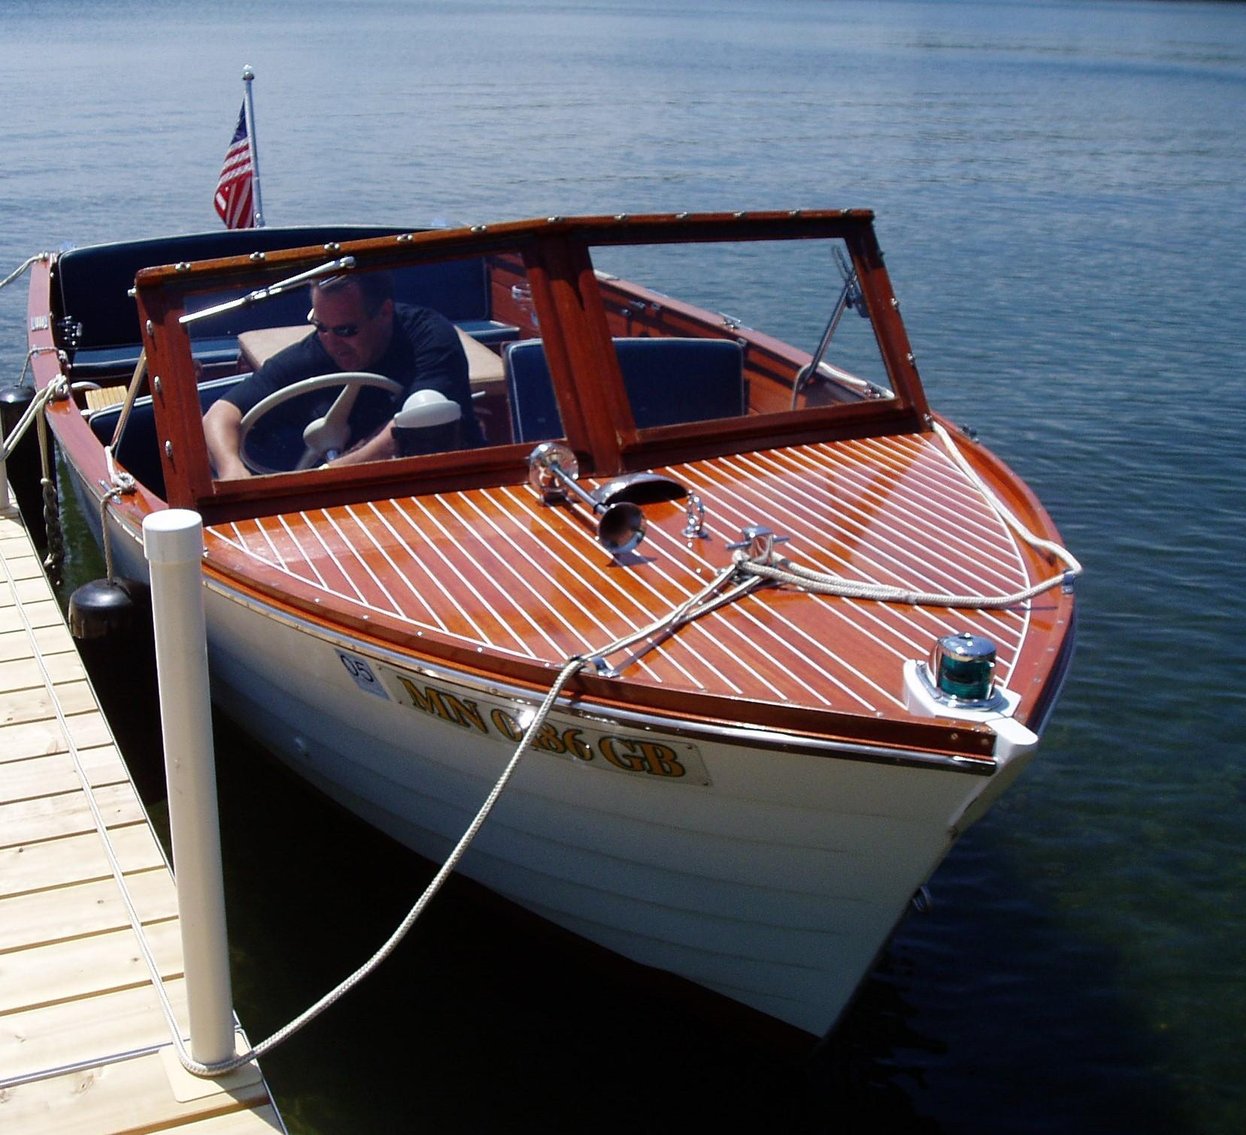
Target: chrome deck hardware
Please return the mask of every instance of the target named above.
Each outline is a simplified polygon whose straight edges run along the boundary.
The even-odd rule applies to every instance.
[[[641,509],[634,502],[618,499],[617,493],[607,498],[589,492],[577,483],[578,463],[571,449],[556,442],[545,442],[535,448],[529,458],[529,484],[546,504],[569,499],[568,491],[591,509],[597,520],[597,540],[612,555],[617,556],[633,550],[643,539],[647,525]]]

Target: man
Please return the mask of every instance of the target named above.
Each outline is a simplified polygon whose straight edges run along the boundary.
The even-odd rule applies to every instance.
[[[397,455],[391,420],[406,398],[416,390],[431,389],[458,403],[462,410],[462,443],[467,446],[481,445],[482,437],[472,409],[467,361],[457,333],[450,321],[430,309],[394,303],[392,278],[385,272],[359,275],[341,275],[313,283],[309,318],[316,332],[277,353],[256,372],[214,403],[204,415],[205,438],[218,477],[243,477],[251,475],[240,456],[240,423],[246,412],[272,393],[304,378],[336,372],[370,372],[393,379],[404,388],[397,396],[374,387],[361,388],[349,419],[351,438],[347,450],[328,463],[349,464],[387,458]]]

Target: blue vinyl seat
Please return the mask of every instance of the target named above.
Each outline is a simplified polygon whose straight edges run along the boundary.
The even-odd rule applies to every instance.
[[[637,428],[648,428],[744,415],[748,411],[742,348],[736,340],[668,337],[615,338],[614,344]],[[510,343],[503,352],[515,440],[527,442],[544,441],[564,435],[541,340],[532,339]]]

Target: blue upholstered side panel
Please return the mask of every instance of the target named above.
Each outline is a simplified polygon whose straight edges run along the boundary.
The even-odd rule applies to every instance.
[[[135,400],[116,458],[138,480],[164,498],[164,481],[151,396],[144,395]],[[107,445],[111,440],[122,411],[122,404],[117,404],[92,412],[87,423],[101,443]],[[205,410],[246,376],[231,376],[203,383],[199,388],[200,407]]]
[[[508,344],[503,351],[504,368],[506,372],[514,438],[519,441],[533,442],[562,437],[563,430],[541,339],[529,339]]]

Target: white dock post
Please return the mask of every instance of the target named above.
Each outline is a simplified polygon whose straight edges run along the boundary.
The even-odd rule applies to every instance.
[[[208,676],[201,564],[203,549],[202,519],[195,511],[171,509],[147,515],[143,523],[145,555],[150,565],[153,617],[171,832],[186,981],[192,1059],[207,1065],[232,1059],[235,1049]]]

